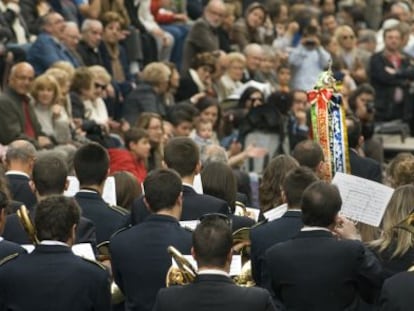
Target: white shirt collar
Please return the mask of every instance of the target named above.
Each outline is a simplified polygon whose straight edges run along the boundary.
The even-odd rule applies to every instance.
[[[186,183],[182,183],[183,186],[186,186],[191,188],[194,189],[194,186],[191,184]]]
[[[4,240],[4,238],[0,236],[0,242]]]
[[[198,275],[212,274],[216,275],[220,275],[224,276],[229,277],[229,274],[226,272],[222,270],[216,269],[204,269],[200,271],[198,271]]]
[[[69,245],[65,243],[60,241],[50,240],[42,240],[41,242],[40,240],[40,245],[57,245],[69,247]]]
[[[302,228],[301,231],[315,231],[320,230],[324,231],[331,232],[328,228],[315,226],[306,226]]]
[[[31,177],[27,174],[21,171],[14,170],[10,170],[6,172],[5,175],[11,175],[11,174],[15,175],[19,175],[24,176],[28,178],[29,178]]]

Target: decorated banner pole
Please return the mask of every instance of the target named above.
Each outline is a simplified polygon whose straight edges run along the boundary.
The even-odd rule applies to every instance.
[[[324,155],[325,164],[324,179],[328,181],[332,179],[336,172],[349,173],[350,171],[348,142],[347,131],[345,119],[345,112],[342,104],[341,97],[336,88],[336,81],[329,65],[329,69],[320,75],[314,89],[307,93],[308,101],[311,105],[311,131],[312,139],[321,145]]]

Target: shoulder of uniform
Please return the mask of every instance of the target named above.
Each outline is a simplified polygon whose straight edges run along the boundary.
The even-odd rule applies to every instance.
[[[12,254],[8,256],[7,256],[1,260],[0,261],[0,266],[1,266],[10,261],[13,259],[17,258],[19,255],[19,253],[14,253]]]
[[[265,218],[265,219],[255,224],[251,227],[252,229],[260,227],[268,223],[269,222],[268,219]]]
[[[83,257],[79,257],[86,262],[87,262],[96,266],[105,271],[107,271],[106,267],[102,264],[97,261]]]
[[[109,205],[108,203],[108,207],[113,210],[122,215],[124,215],[124,216],[129,214],[129,211],[126,209],[120,206],[114,205]]]
[[[119,234],[120,233],[125,231],[131,228],[132,226],[133,225],[129,225],[124,227],[123,227],[114,232],[111,236],[111,238]]]

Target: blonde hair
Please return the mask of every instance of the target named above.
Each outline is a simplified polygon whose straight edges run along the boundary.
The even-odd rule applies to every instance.
[[[52,89],[54,94],[52,102],[52,104],[56,103],[60,100],[61,96],[60,87],[56,79],[51,75],[44,74],[39,76],[33,81],[33,83],[31,89],[31,94],[36,101],[38,100],[39,91],[46,89]]]
[[[171,71],[169,67],[165,64],[161,62],[153,62],[145,66],[145,67],[141,74],[141,76],[142,80],[152,85],[153,86],[157,86],[161,84],[163,82],[168,82],[171,74]]]
[[[226,57],[229,65],[234,62],[238,62],[243,64],[244,66],[246,62],[246,58],[242,53],[236,52],[232,52],[228,54],[227,55]]]
[[[58,61],[54,63],[53,63],[51,67],[49,68],[56,68],[60,69],[64,71],[68,74],[70,80],[72,80],[75,72],[75,68],[74,67],[70,62],[66,61]]]
[[[44,73],[47,75],[49,75],[55,78],[61,88],[67,84],[65,83],[71,83],[70,76],[70,74],[62,69],[58,68],[50,68]]]
[[[105,68],[99,65],[96,65],[88,67],[95,77],[95,78],[99,78],[105,81],[105,84],[107,84],[111,82],[111,76]]]
[[[413,234],[406,230],[396,226],[406,218],[413,210],[414,194],[414,185],[404,185],[396,188],[387,207],[383,217],[382,226],[383,231],[380,238],[370,243],[370,245],[377,249],[381,253],[393,246],[391,257],[389,258],[402,257],[409,249],[413,247]]]
[[[404,152],[396,155],[393,160],[389,164],[387,170],[386,169],[388,183],[393,187],[397,187],[401,185],[413,183],[414,176],[413,173],[413,166],[412,162],[414,162],[414,156],[410,153]]]

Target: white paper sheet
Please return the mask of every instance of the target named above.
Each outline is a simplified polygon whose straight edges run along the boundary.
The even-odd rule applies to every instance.
[[[232,257],[232,261],[230,267],[230,273],[228,273],[232,276],[237,275],[239,275],[241,271],[242,265],[241,255],[233,255]],[[197,263],[194,258],[190,255],[183,255],[191,264],[197,271]],[[172,260],[172,265],[176,267],[177,267],[177,265],[173,258]]]
[[[115,180],[113,176],[109,176],[106,180],[104,186],[102,197],[104,201],[111,205],[117,205],[116,202],[116,195]],[[68,176],[69,183],[69,187],[68,188],[64,193],[64,195],[68,197],[72,197],[78,192],[80,188],[78,179],[74,176]]]
[[[246,211],[248,212],[250,216],[248,216],[257,222],[259,217],[260,211],[259,209],[248,207],[246,207]],[[243,208],[237,205],[236,206],[234,214],[238,216],[244,216],[244,213]]]
[[[72,246],[72,250],[75,255],[91,260],[96,260],[92,247],[90,243],[80,243]],[[28,253],[32,253],[35,248],[35,246],[31,244],[23,244],[25,245],[21,245]]]
[[[343,215],[353,220],[377,227],[380,225],[381,221],[387,205],[393,193],[394,189],[379,183],[355,176],[342,173],[336,173],[332,183],[338,186],[342,200],[342,206],[341,211]]]
[[[279,218],[283,216],[283,214],[285,214],[288,208],[287,204],[285,203],[283,204],[278,206],[267,211],[263,214],[264,216],[269,222]]]
[[[181,227],[190,229],[190,230],[194,231],[197,226],[200,222],[199,220],[191,220],[187,221],[181,221],[179,222]]]

